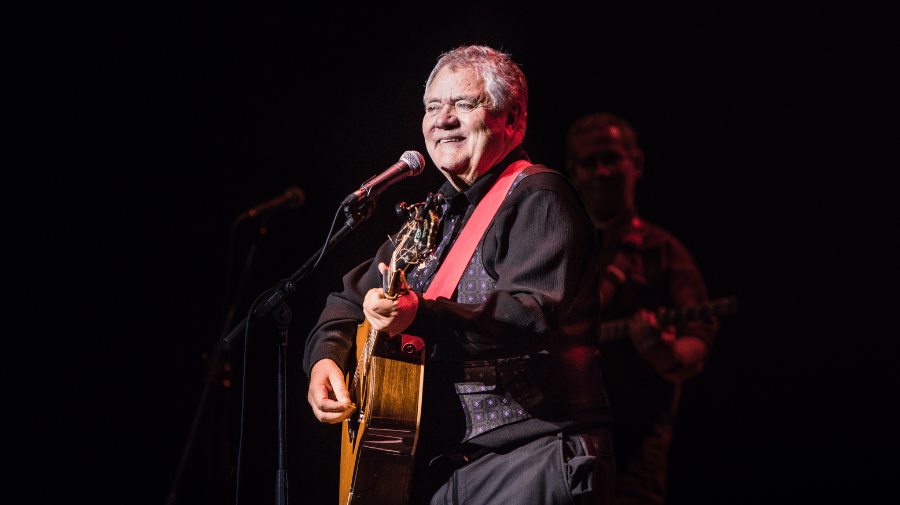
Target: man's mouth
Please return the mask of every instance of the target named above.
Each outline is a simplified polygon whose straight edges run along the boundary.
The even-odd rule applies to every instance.
[[[437,144],[451,143],[460,142],[464,140],[464,138],[460,137],[450,137],[452,138],[447,138],[438,140]]]

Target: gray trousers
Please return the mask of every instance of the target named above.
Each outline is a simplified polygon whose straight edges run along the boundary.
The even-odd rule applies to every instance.
[[[513,449],[487,453],[453,472],[452,477],[431,498],[431,505],[544,505],[571,504],[578,505],[611,504],[615,480],[615,463],[609,431],[603,427],[587,433],[570,435],[562,433],[545,436]]]

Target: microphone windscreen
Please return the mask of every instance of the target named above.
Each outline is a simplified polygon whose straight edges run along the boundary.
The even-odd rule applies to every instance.
[[[296,209],[302,207],[305,202],[305,194],[301,188],[294,186],[292,186],[286,189],[285,194],[288,198],[288,209]]]
[[[423,155],[416,151],[407,151],[401,156],[401,160],[405,162],[410,167],[411,175],[415,176],[420,174],[424,170],[425,161]]]

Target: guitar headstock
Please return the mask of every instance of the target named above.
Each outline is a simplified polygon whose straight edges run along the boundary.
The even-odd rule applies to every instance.
[[[437,213],[433,195],[429,195],[425,202],[412,205],[398,204],[398,213],[402,212],[407,216],[407,220],[397,237],[393,254],[384,279],[384,292],[386,297],[392,298],[407,288],[405,276],[411,268],[420,264],[432,254],[437,245],[437,233],[440,217]]]

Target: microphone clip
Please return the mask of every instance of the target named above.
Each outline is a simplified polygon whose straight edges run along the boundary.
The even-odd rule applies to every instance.
[[[364,221],[371,217],[374,211],[378,199],[377,195],[370,199],[347,201],[349,196],[341,205],[347,224],[350,228],[354,228]]]

